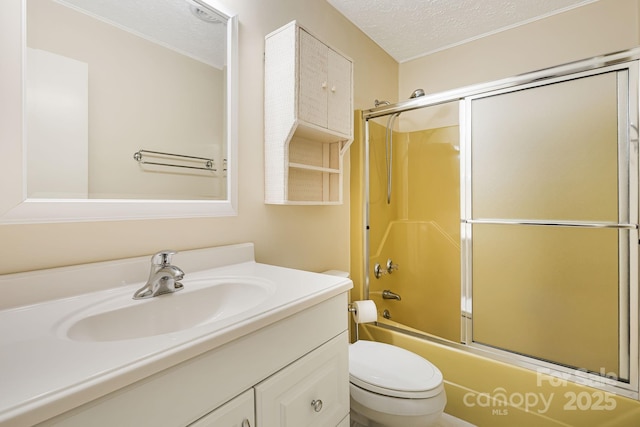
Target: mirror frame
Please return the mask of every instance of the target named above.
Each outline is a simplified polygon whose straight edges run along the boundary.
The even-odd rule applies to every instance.
[[[26,198],[25,115],[25,82],[24,74],[26,59],[26,0],[4,0],[0,6],[0,53],[5,59],[1,68],[0,93],[7,94],[0,99],[0,142],[2,146],[2,166],[0,172],[0,224],[15,224],[94,221],[237,216],[237,206],[238,100],[238,16],[216,0],[197,0],[228,17],[227,28],[227,91],[226,95],[227,115],[226,119],[227,135],[227,200],[143,200],[111,199],[44,199]]]

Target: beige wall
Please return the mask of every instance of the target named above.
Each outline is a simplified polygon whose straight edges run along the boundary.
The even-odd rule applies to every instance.
[[[399,95],[406,98],[417,87],[423,88],[427,94],[508,77],[569,62],[635,47],[639,41],[638,11],[640,2],[636,0],[599,0],[591,4],[483,38],[429,55],[400,65]]]
[[[223,0],[224,4],[239,14],[240,73],[239,88],[239,216],[228,218],[101,222],[0,226],[0,274],[147,254],[169,247],[179,250],[251,241],[256,244],[257,261],[317,271],[332,268],[348,269],[349,246],[349,170],[345,176],[345,203],[341,206],[272,206],[263,204],[263,65],[264,35],[295,19],[320,38],[354,60],[355,108],[370,108],[375,98],[397,99],[398,64],[324,0]],[[0,147],[8,146],[8,141],[20,138],[20,124],[15,110],[20,108],[19,103],[19,62],[4,60],[15,54],[15,33],[19,34],[19,0],[5,0],[0,3],[0,47],[3,55],[0,90],[17,101],[14,108],[1,106]],[[2,182],[0,196],[15,191],[15,183]],[[10,158],[19,158],[19,154],[6,152]]]

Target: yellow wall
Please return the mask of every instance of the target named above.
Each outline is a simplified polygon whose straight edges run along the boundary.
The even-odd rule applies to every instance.
[[[377,263],[385,267],[388,259],[399,265],[398,269],[377,279],[370,275],[370,298],[375,301],[380,312],[388,310],[392,321],[457,342],[460,340],[460,219],[459,152],[459,132],[457,126],[409,132],[393,132],[393,173],[391,203],[387,204],[385,139],[387,135],[386,126],[370,121],[370,130],[370,270]],[[382,290],[390,290],[402,296],[402,301],[381,299]],[[427,120],[422,127],[430,126]],[[405,114],[397,120],[404,120]]]
[[[240,75],[239,88],[239,188],[238,217],[215,218],[24,225],[0,225],[0,274],[149,254],[167,247],[179,250],[250,241],[255,242],[257,259],[263,262],[317,271],[332,268],[348,269],[349,249],[349,187],[345,184],[345,203],[341,206],[268,206],[263,203],[263,69],[264,35],[295,19],[319,37],[354,60],[354,95],[356,108],[370,108],[376,98],[397,99],[398,64],[324,0],[221,0],[225,5],[239,14]],[[0,4],[0,45],[1,63],[0,140],[3,156],[21,157],[19,153],[4,151],[11,141],[21,140],[20,111],[21,107],[19,42],[20,32],[20,0],[3,0]],[[15,183],[0,182],[0,197],[20,190]],[[344,183],[350,181],[348,167]]]
[[[602,391],[580,385],[555,381],[545,375],[538,376],[535,371],[519,368],[456,349],[367,325],[361,329],[361,338],[372,339],[395,344],[413,351],[429,359],[442,370],[446,383],[448,402],[446,411],[481,427],[510,427],[516,425],[522,427],[570,426],[591,427],[630,427],[640,425],[640,402],[622,397],[605,395]],[[572,61],[638,46],[640,42],[638,21],[640,0],[600,0],[589,5],[432,54],[400,65],[399,95],[404,97],[418,87],[432,93],[511,76]],[[352,272],[357,271],[352,299],[362,298],[362,246],[357,239],[352,238]],[[356,139],[352,149],[352,194],[359,194],[355,171],[360,172],[362,157],[362,143]],[[457,110],[449,106],[433,116],[437,118],[434,126],[449,126],[457,121]],[[353,199],[352,230],[361,234],[361,210]],[[534,400],[534,394],[538,399],[537,406],[531,405],[527,412],[524,404],[519,404],[519,398]],[[595,405],[581,410],[573,399],[578,397]],[[498,405],[503,396],[513,401],[508,407]],[[546,410],[542,398],[552,402]],[[595,404],[600,398],[602,405]],[[443,118],[442,111],[449,115]]]

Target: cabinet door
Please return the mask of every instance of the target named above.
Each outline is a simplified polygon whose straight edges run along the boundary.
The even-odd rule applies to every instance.
[[[307,426],[324,427],[337,426],[348,415],[349,409],[348,348],[347,334],[344,332],[326,344],[256,386],[256,416],[259,427],[296,427]]]
[[[350,61],[329,48],[328,57],[328,128],[335,131],[349,135],[351,134],[353,115],[351,109],[351,97],[352,65]]]
[[[338,425],[337,427],[349,427],[350,425],[350,417],[348,416],[346,416]]]
[[[329,48],[321,42],[300,28],[299,88],[298,111],[298,116],[300,119],[324,128],[328,126],[327,110],[328,76],[328,54]]]
[[[188,427],[255,427],[254,410],[254,390],[251,389],[232,400],[193,423]]]

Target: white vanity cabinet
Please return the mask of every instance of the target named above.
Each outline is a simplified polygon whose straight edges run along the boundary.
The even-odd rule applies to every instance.
[[[349,404],[347,309],[347,293],[341,293],[317,304],[304,307],[300,311],[178,364],[42,423],[41,426],[85,427],[139,426],[170,427],[188,426],[195,427],[214,427],[341,426],[348,422]]]
[[[341,339],[334,339],[256,386],[256,410],[259,427],[337,426],[349,410],[348,350]]]
[[[266,36],[265,43],[265,202],[272,204],[342,204],[343,156],[353,139],[353,66],[352,61],[311,34],[294,21]]]
[[[219,408],[206,415],[197,421],[189,425],[189,427],[255,427],[254,390],[250,389]]]

